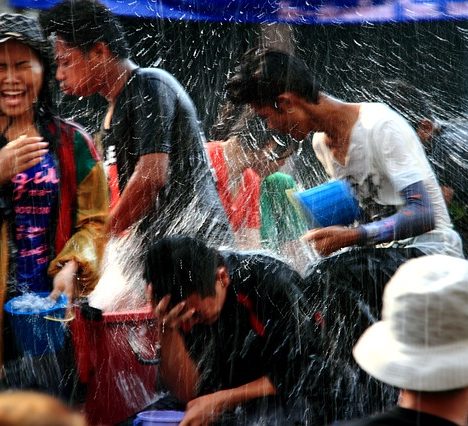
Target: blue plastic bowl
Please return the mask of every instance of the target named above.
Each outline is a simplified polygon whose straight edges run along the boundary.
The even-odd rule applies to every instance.
[[[355,197],[349,183],[345,180],[334,180],[312,188],[294,193],[294,195],[300,206],[302,211],[308,222],[309,228],[325,227],[335,225],[347,225],[351,224],[359,217],[360,213],[359,203]]]
[[[18,350],[24,354],[28,353],[34,356],[41,355],[50,352],[55,352],[63,347],[64,343],[65,329],[64,323],[60,320],[65,318],[67,302],[66,296],[61,294],[52,308],[37,311],[33,313],[21,311],[16,309],[12,306],[13,302],[22,296],[16,297],[10,300],[4,305],[4,309],[9,315],[16,343]],[[46,297],[50,294],[46,292],[35,293],[41,297]]]
[[[153,410],[149,411],[145,411],[137,414],[137,416],[133,423],[134,426],[177,426],[182,420],[185,414],[185,413],[181,411],[161,410]]]

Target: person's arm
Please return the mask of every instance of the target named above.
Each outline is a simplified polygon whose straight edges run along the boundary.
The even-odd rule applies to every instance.
[[[216,420],[224,411],[233,409],[238,405],[249,401],[256,398],[263,397],[276,394],[276,390],[270,379],[266,376],[263,377],[235,388],[222,390],[193,399],[187,405],[184,418],[181,423],[181,426],[191,426],[203,424],[208,424]]]
[[[190,319],[193,315],[193,311],[184,311],[185,305],[183,301],[168,311],[170,296],[164,296],[155,308],[155,313],[158,319],[159,334],[160,340],[160,356],[159,373],[163,382],[174,396],[183,402],[187,402],[195,397],[199,377],[196,365],[190,357],[179,328],[182,323]]]
[[[419,181],[403,189],[400,193],[405,202],[404,206],[395,214],[382,220],[361,225],[356,228],[350,228],[335,226],[312,230],[306,233],[303,238],[314,243],[315,248],[320,255],[327,255],[342,248],[358,244],[364,245],[369,244],[377,244],[416,236],[432,230],[435,225],[434,214],[431,201],[422,181]]]
[[[97,283],[99,275],[100,263],[105,243],[105,225],[108,213],[108,195],[106,179],[102,163],[98,161],[88,174],[78,186],[77,191],[77,206],[75,231],[64,247],[51,262],[48,269],[49,275],[54,276],[52,297],[58,297],[61,292],[65,292],[70,297],[89,293]]]
[[[112,210],[109,217],[108,230],[113,235],[118,235],[140,219],[147,213],[155,208],[156,199],[162,187],[166,184],[169,161],[169,155],[165,153],[154,153],[141,156],[117,204]]]
[[[405,201],[405,205],[395,214],[379,221],[362,225],[358,228],[360,232],[359,244],[375,244],[417,236],[433,229],[435,225],[434,213],[430,198],[421,180],[403,189],[400,194]]]

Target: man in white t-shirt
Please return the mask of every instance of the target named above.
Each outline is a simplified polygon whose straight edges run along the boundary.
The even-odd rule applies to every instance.
[[[343,359],[348,366],[342,372],[349,378],[359,376],[359,370],[350,355],[352,346],[365,328],[380,316],[382,293],[384,286],[399,266],[408,259],[428,254],[441,254],[463,257],[460,237],[453,229],[440,188],[416,134],[406,120],[386,105],[377,103],[350,103],[339,100],[323,92],[311,71],[303,61],[286,53],[270,49],[253,49],[246,53],[227,83],[228,98],[235,103],[252,105],[258,115],[265,119],[269,127],[301,140],[313,132],[313,147],[316,155],[330,177],[348,180],[354,188],[363,214],[353,226],[331,226],[310,230],[304,236],[323,257],[310,267],[304,290],[323,327],[324,342],[332,359]],[[334,418],[347,418],[383,409],[395,395],[382,387],[382,397],[375,394],[370,402],[367,397],[369,382],[364,378],[357,380],[350,392],[350,398],[355,398],[355,403],[338,402]],[[341,386],[339,379],[333,386]]]
[[[269,49],[249,51],[228,83],[228,95],[234,102],[251,104],[259,115],[265,119],[270,127],[293,136],[298,139],[304,139],[310,132],[317,132],[313,139],[314,151],[330,177],[349,180],[356,191],[364,215],[358,226],[350,227],[335,226],[312,230],[304,237],[314,244],[317,251],[323,255],[328,255],[345,247],[397,242],[398,247],[416,247],[425,254],[442,253],[462,257],[460,237],[453,230],[439,186],[416,135],[404,118],[383,104],[369,103],[346,103],[324,93],[304,62],[286,53]]]

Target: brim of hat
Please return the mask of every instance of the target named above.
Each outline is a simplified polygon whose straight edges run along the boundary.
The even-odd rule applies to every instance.
[[[24,44],[28,46],[37,52],[42,56],[45,54],[45,50],[47,50],[46,46],[40,42],[26,38],[23,35],[19,34],[13,34],[9,33],[11,34],[4,34],[0,39],[0,44],[2,44],[10,40],[14,40]]]
[[[360,367],[370,375],[387,384],[403,389],[432,392],[456,389],[468,386],[468,341],[466,340],[453,344],[435,347],[409,346],[396,341],[391,332],[389,324],[383,320],[367,329],[358,341],[353,350],[353,356]]]
[[[19,40],[19,37],[11,36],[13,35],[7,35],[9,36],[5,36],[0,39],[0,44],[7,42],[9,40]]]

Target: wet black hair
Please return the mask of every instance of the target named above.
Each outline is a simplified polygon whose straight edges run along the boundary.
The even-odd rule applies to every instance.
[[[292,92],[313,103],[317,103],[320,85],[305,62],[298,58],[285,52],[268,48],[263,49],[255,48],[246,52],[232,75],[228,79],[226,86],[227,96],[234,104],[241,104],[274,105],[279,95],[286,92]]]
[[[237,123],[239,119],[242,115],[245,109],[244,105],[235,104],[229,101],[225,101],[219,108],[217,117],[215,122],[211,128],[209,134],[211,140],[221,141],[226,140],[230,137],[230,133],[233,126]]]
[[[208,246],[201,240],[185,236],[172,236],[160,239],[150,247],[146,256],[144,277],[147,282],[152,284],[152,301],[154,305],[164,296],[170,294],[172,306],[182,301],[192,294],[196,293],[202,298],[216,295],[215,284],[217,267],[224,264],[223,259],[217,250]]]
[[[249,150],[259,150],[264,148],[273,141],[276,143],[275,154],[280,158],[293,144],[295,148],[298,142],[289,135],[279,134],[278,132],[268,129],[264,121],[259,117],[255,113],[249,105],[236,105],[228,101],[222,108],[217,122],[213,127],[211,134],[218,136],[217,140],[226,140],[232,137],[236,137],[241,144]]]
[[[397,79],[393,80],[385,80],[380,82],[376,88],[376,92],[378,100],[388,105],[402,115],[410,123],[414,130],[418,130],[421,120],[426,119],[432,121],[434,120],[428,96],[414,86],[403,80]]]
[[[271,142],[273,138],[272,133],[267,128],[263,120],[258,117],[249,107],[246,107],[238,119],[233,125],[228,134],[228,138],[235,137],[239,140],[241,144],[251,150],[259,150],[263,148]]]
[[[54,104],[53,97],[55,80],[54,79],[54,66],[52,49],[46,38],[45,38],[37,20],[33,17],[15,13],[2,13],[0,16],[0,39],[3,43],[9,40],[15,40],[28,46],[38,56],[43,68],[43,83],[38,95],[37,101],[34,106],[36,118],[43,117],[41,118],[50,119],[54,113]]]
[[[84,52],[89,52],[96,43],[102,42],[108,45],[110,51],[120,59],[125,59],[129,57],[129,48],[125,36],[124,30],[118,20],[107,7],[95,0],[66,0],[57,4],[49,10],[42,11],[39,15],[39,20],[45,32],[49,36],[54,34],[70,45],[79,49]]]

